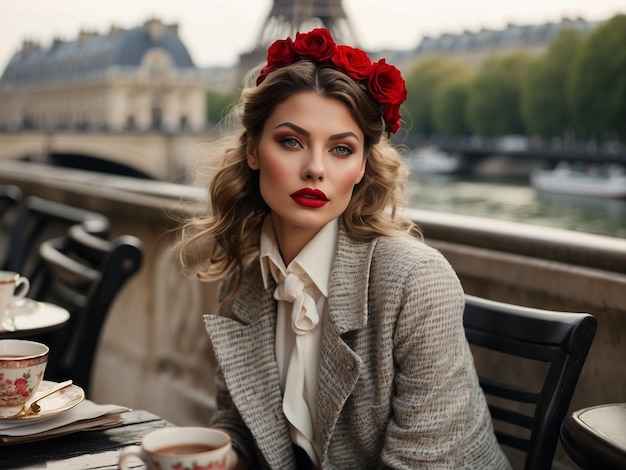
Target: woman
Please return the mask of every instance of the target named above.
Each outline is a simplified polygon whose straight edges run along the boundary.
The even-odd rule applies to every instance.
[[[400,128],[399,107],[406,97],[404,82],[398,70],[383,59],[373,64],[362,50],[336,45],[325,28],[273,43],[255,84],[244,90],[238,113],[242,124],[233,145],[224,152],[223,163],[210,184],[211,213],[186,223],[180,252],[183,264],[203,280],[225,280],[219,313],[204,317],[219,365],[218,405],[213,424],[230,432],[239,461],[238,468],[402,468],[497,469],[509,467],[493,435],[490,417],[479,385],[462,326],[464,295],[456,275],[442,256],[417,238],[414,225],[398,214],[407,170],[384,135]]]

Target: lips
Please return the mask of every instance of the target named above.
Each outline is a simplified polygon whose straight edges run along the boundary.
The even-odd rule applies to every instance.
[[[305,207],[314,208],[318,208],[324,206],[328,202],[328,198],[326,197],[325,193],[320,190],[308,188],[304,188],[297,191],[290,195],[295,202],[300,205]]]

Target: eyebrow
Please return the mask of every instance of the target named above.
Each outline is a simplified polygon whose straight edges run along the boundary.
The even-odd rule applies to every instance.
[[[274,129],[277,129],[281,127],[286,127],[290,128],[299,133],[309,138],[310,133],[304,129],[290,122],[284,122],[275,126]],[[354,137],[358,141],[358,137],[353,131],[348,131],[343,133],[331,135],[328,140],[330,141],[343,139],[347,137]]]
[[[308,137],[310,136],[310,133],[304,129],[290,122],[284,122],[274,127],[274,129],[277,129],[281,127],[287,127],[292,129],[297,132],[302,134]]]
[[[358,136],[353,132],[350,131],[342,133],[329,136],[329,141],[335,140],[339,140],[343,139],[347,137],[354,137],[358,142]]]

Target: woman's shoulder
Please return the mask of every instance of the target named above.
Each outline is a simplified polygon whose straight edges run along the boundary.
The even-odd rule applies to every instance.
[[[411,264],[419,260],[430,259],[438,259],[445,260],[442,254],[436,249],[428,245],[423,241],[415,237],[406,235],[408,236],[382,236],[378,238],[375,244],[373,252],[375,258],[379,258],[390,263],[401,263],[405,262]]]
[[[458,278],[453,268],[441,252],[415,237],[391,236],[385,236],[378,239],[373,249],[372,260],[372,266],[378,274],[384,273],[396,279],[402,278],[406,280],[411,279],[415,282],[424,282],[426,278],[441,281],[445,279],[456,282]]]

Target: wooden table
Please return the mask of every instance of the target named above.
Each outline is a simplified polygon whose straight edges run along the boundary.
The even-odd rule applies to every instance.
[[[86,470],[90,469],[107,470],[117,470],[119,452],[123,447],[139,444],[143,435],[155,429],[173,425],[158,416],[143,410],[135,410],[123,414],[124,422],[121,426],[101,431],[84,431],[37,442],[0,446],[0,469],[9,470],[31,468],[44,468],[48,470]],[[141,462],[137,460],[137,468],[144,468]]]
[[[0,339],[25,339],[55,331],[65,324],[70,319],[70,313],[65,309],[53,304],[46,302],[36,302],[33,311],[28,311],[18,314],[11,320],[5,320],[5,323],[11,324],[10,329],[2,329],[0,326]]]
[[[563,423],[561,430],[561,440],[563,448],[575,463],[585,470],[597,469],[610,470],[626,470],[626,403],[615,403],[595,406],[576,411],[569,415]]]

